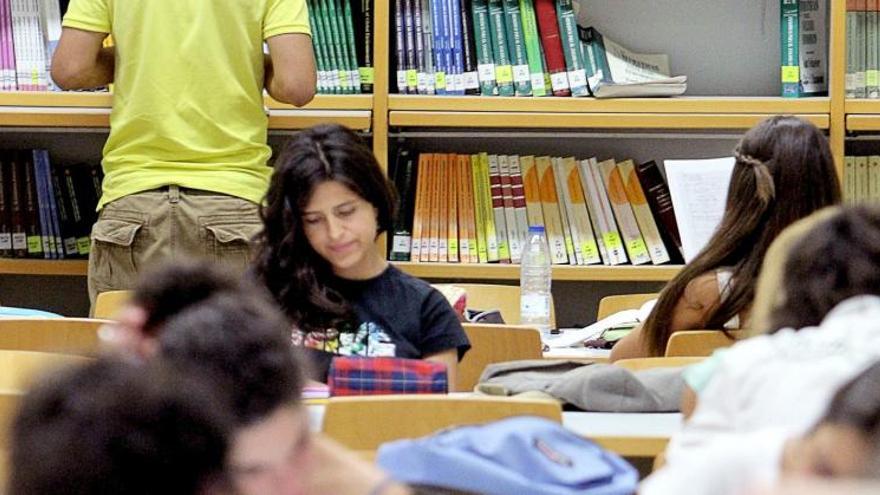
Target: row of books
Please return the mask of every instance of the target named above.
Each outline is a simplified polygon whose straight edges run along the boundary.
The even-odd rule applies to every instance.
[[[395,0],[394,20],[397,92],[404,94],[424,94],[526,96],[637,96],[682,94],[686,88],[686,76],[669,77],[669,57],[664,54],[637,54],[604,37],[594,28],[577,26],[572,0]]]
[[[546,230],[552,263],[578,265],[660,264],[681,261],[681,243],[668,188],[655,161],[637,164],[630,160],[621,161],[541,156],[498,155],[494,154],[416,153],[401,149],[393,162],[392,177],[401,195],[401,208],[392,235],[389,258],[398,261],[480,263],[520,263],[529,225],[543,225]]]
[[[372,47],[373,0],[308,0],[310,24],[318,74],[318,92],[324,94],[343,94],[372,93],[374,78]]]
[[[845,90],[847,98],[880,98],[880,0],[846,0],[846,44],[847,48],[846,59]]]
[[[101,194],[102,173],[100,165],[53,165],[46,150],[36,149],[32,150],[10,150],[0,151],[0,256],[55,259],[87,257],[90,250],[90,232],[96,217],[95,209]]]
[[[0,90],[44,91],[56,88],[49,75],[52,55],[60,37],[62,12],[66,10],[68,0],[0,0]]]
[[[873,155],[869,156],[845,156],[843,199],[851,203],[880,200],[880,155]]]

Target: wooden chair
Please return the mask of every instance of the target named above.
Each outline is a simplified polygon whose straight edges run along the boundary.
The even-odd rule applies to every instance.
[[[539,331],[535,328],[520,326],[477,324],[463,324],[464,328],[472,347],[458,365],[456,382],[456,391],[472,391],[484,369],[489,364],[508,361],[528,359],[541,359],[543,355],[542,351],[543,347]]]
[[[115,317],[120,308],[127,303],[131,296],[131,291],[127,290],[116,290],[99,293],[96,298],[92,314],[93,318],[107,319]]]
[[[658,293],[640,293],[638,294],[627,294],[606,296],[600,299],[597,314],[597,320],[603,319],[617,312],[628,309],[637,309],[646,302],[652,299],[656,299],[659,295]]]
[[[521,323],[520,304],[520,287],[516,285],[484,284],[463,284],[455,283],[454,285],[465,290],[467,294],[467,307],[471,309],[479,309],[483,310],[498,309],[501,313],[505,323],[509,325],[517,325]],[[555,308],[551,297],[550,314],[550,321],[551,327],[555,327]]]
[[[0,389],[23,390],[28,389],[34,380],[44,373],[56,368],[68,366],[84,365],[94,359],[81,356],[46,352],[25,351],[17,350],[0,350]]]
[[[680,367],[687,366],[701,362],[705,358],[699,357],[652,357],[650,358],[640,358],[624,359],[614,362],[615,365],[625,368],[631,371],[639,371],[647,369],[665,367]]]
[[[733,338],[729,337],[719,330],[691,330],[685,331],[674,332],[668,341],[665,354],[666,357],[702,356],[703,357],[709,356],[717,349],[728,347],[737,341],[745,337],[745,331],[739,330],[729,332]]]
[[[8,390],[4,389],[0,389],[0,489],[5,493],[5,488],[7,483],[9,472],[10,427],[15,416],[18,412],[19,405],[24,395],[23,391],[12,389]]]
[[[482,423],[518,415],[529,415],[542,417],[562,423],[561,405],[555,401],[498,397],[431,395],[396,395],[392,396],[367,396],[331,398],[327,403],[323,419],[322,430],[326,435],[356,451],[375,451],[382,443],[399,439],[421,437],[451,426]]]
[[[78,318],[24,318],[20,319],[0,319],[0,349],[50,352],[92,356],[98,351],[99,345],[98,330],[101,326],[113,322],[109,320]]]

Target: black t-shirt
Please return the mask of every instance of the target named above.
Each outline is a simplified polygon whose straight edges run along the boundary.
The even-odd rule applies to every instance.
[[[314,378],[325,382],[331,359],[336,355],[357,356],[392,356],[417,359],[452,349],[458,349],[459,360],[471,346],[453,309],[442,294],[425,282],[402,272],[390,265],[382,274],[370,280],[352,280],[337,278],[328,281],[328,285],[340,293],[352,306],[359,321],[357,328],[331,329],[324,332],[304,332],[294,329],[293,342],[305,348],[312,362]]]

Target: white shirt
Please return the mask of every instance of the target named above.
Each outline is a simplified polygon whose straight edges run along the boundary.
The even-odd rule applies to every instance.
[[[700,394],[696,411],[680,432],[671,438],[666,455],[667,466],[663,470],[683,470],[693,475],[693,466],[720,449],[729,442],[734,442],[745,434],[769,429],[786,432],[789,437],[803,434],[822,417],[831,398],[838,388],[880,358],[880,296],[857,296],[841,303],[830,312],[819,326],[800,330],[784,329],[772,335],[758,336],[739,342],[718,357],[718,366],[711,379]],[[688,493],[702,493],[688,489]]]

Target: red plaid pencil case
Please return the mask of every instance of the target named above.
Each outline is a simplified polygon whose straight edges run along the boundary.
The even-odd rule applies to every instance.
[[[360,395],[415,394],[444,394],[448,392],[448,379],[446,366],[441,363],[421,360],[390,357],[354,357],[341,356],[333,358],[328,375],[328,384],[331,396]]]

